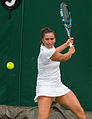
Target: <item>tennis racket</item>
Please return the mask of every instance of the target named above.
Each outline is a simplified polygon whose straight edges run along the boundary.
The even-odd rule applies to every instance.
[[[71,25],[71,13],[69,9],[68,5],[66,5],[63,1],[60,5],[60,12],[61,18],[65,27],[65,28],[67,32],[68,37],[70,38],[71,36],[70,37]],[[71,48],[72,44],[72,43],[70,42],[69,44]]]

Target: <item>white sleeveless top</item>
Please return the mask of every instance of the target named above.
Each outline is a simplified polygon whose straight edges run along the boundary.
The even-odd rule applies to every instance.
[[[50,58],[56,50],[54,47],[49,49],[46,47],[42,45],[41,44],[40,53],[38,57],[38,73],[37,80],[36,91],[36,95],[34,99],[35,102],[37,102],[38,95],[39,96],[45,96],[54,97],[61,96],[69,92],[71,90],[67,88],[69,87],[67,87],[61,82],[60,69],[59,67],[60,63],[59,61],[54,61],[50,60]]]

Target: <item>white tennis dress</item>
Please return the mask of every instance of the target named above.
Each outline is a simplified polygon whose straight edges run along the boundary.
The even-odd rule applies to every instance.
[[[53,54],[55,51],[54,45],[53,48],[48,49],[48,48],[42,45],[41,44],[40,53],[38,57],[38,74],[37,78],[36,91],[36,95],[34,99],[35,102],[37,102],[38,95],[39,96],[46,96],[55,98],[56,97],[64,95],[70,91],[71,90],[67,87],[61,82],[60,69],[59,67],[60,63],[59,61],[54,61],[50,60],[50,58]]]

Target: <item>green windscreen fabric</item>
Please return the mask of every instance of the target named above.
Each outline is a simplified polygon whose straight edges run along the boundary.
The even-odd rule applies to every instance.
[[[37,58],[39,53],[40,47],[40,29],[46,26],[49,27],[55,31],[56,41],[55,47],[57,47],[62,44],[66,42],[68,38],[67,35],[66,31],[63,25],[61,20],[59,8],[62,1],[63,0],[45,0],[47,1],[42,0],[36,1],[38,0],[21,0],[21,2],[17,9],[11,11],[11,18],[9,18],[9,11],[3,7],[1,3],[0,4],[0,104],[8,105],[27,106],[36,106],[37,104],[38,103],[34,103],[35,92],[36,88],[37,66]],[[92,86],[92,63],[91,46],[92,42],[91,37],[91,31],[92,23],[91,25],[92,15],[90,11],[92,11],[92,7],[91,6],[92,2],[91,0],[87,1],[86,0],[82,1],[79,0],[75,1],[73,0],[69,1],[65,0],[62,2],[67,2],[65,3],[69,5],[71,11],[72,19],[72,27],[71,34],[74,38],[74,43],[76,51],[72,58],[66,62],[61,62],[61,67],[60,65],[61,73],[61,79],[63,83],[67,86],[75,93],[79,100],[82,106],[85,110],[90,111],[92,110],[92,105],[91,101],[92,95],[91,96]],[[14,69],[9,71],[6,67],[6,63],[10,61],[14,63]],[[67,52],[68,49],[63,52],[63,53]]]
[[[20,63],[21,47],[21,27],[22,9],[21,5],[19,8],[12,12],[10,20],[9,17],[9,11],[4,8],[0,1],[0,104],[15,105],[19,105],[20,85],[19,86],[20,74]],[[14,69],[12,70],[11,71],[6,68],[7,62],[13,62],[15,65]]]

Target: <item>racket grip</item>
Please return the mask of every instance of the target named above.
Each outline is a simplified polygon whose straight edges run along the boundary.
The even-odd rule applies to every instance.
[[[72,43],[70,42],[69,44],[71,48],[72,44]]]

